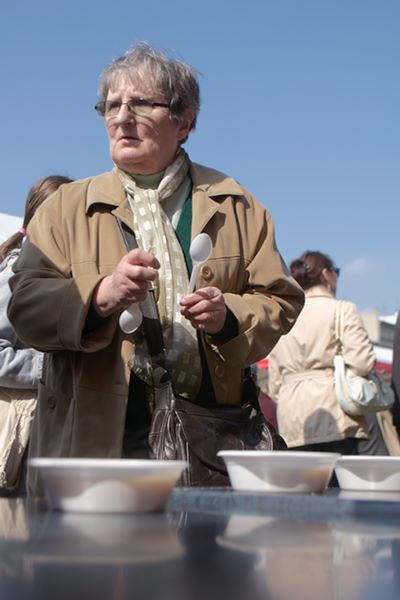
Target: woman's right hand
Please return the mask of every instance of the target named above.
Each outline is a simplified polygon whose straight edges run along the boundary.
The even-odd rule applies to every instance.
[[[152,282],[157,278],[157,271],[160,267],[160,264],[153,254],[142,249],[137,248],[128,252],[121,260],[112,274],[103,278],[96,287],[93,294],[93,305],[97,313],[103,317],[107,317],[115,312],[126,308],[133,303],[144,300],[148,291],[152,286]]]

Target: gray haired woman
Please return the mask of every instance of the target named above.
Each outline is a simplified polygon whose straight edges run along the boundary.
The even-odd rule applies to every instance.
[[[79,181],[56,194],[37,215],[29,227],[29,240],[17,264],[12,282],[13,296],[9,310],[10,318],[25,342],[49,353],[46,357],[30,449],[31,456],[149,457],[148,435],[151,419],[151,365],[142,327],[129,335],[119,328],[119,317],[126,307],[146,300],[149,289],[154,287],[174,391],[195,403],[240,406],[245,369],[270,351],[282,334],[290,330],[303,304],[303,293],[285,267],[275,243],[273,222],[267,210],[241,185],[226,175],[192,162],[182,147],[196,123],[200,102],[198,76],[192,67],[141,43],[107,66],[100,80],[100,99],[95,108],[106,126],[113,171]],[[191,238],[204,231],[212,240],[213,252],[198,274],[195,292],[187,293],[188,279],[192,266],[189,253]],[[127,252],[115,217],[134,233],[138,247]],[[40,493],[32,474],[30,489],[34,493]]]

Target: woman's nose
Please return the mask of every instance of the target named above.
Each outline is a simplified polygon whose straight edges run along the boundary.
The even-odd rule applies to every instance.
[[[114,122],[123,123],[123,122],[135,120],[135,115],[129,110],[127,105],[126,103],[122,103],[117,114],[115,115]]]

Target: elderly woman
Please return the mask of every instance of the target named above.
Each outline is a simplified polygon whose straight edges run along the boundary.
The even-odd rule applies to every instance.
[[[119,326],[120,313],[130,305],[144,301],[154,285],[174,391],[199,404],[240,405],[244,370],[271,350],[280,337],[292,327],[303,304],[303,292],[288,272],[275,245],[273,224],[270,215],[240,184],[223,174],[191,162],[182,147],[196,123],[200,102],[197,75],[190,66],[140,44],[112,63],[102,74],[97,112],[103,117],[114,167],[111,172],[79,181],[61,189],[38,213],[29,228],[28,239],[11,280],[13,295],[8,314],[24,342],[47,353],[30,447],[30,456],[133,457],[148,456],[148,435],[151,417],[146,398],[146,347],[140,330],[126,335]],[[190,240],[200,232],[208,233],[213,243],[212,255],[199,272],[194,293],[187,294]],[[127,252],[116,218],[132,229],[139,247]],[[31,492],[38,490],[31,476]]]

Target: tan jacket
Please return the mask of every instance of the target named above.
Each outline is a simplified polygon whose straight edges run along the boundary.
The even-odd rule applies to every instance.
[[[367,428],[363,417],[351,418],[342,411],[336,398],[334,387],[333,360],[336,352],[335,319],[336,301],[324,287],[316,286],[306,291],[306,299],[304,307],[295,325],[289,334],[281,338],[269,357],[269,393],[277,403],[277,413],[279,432],[283,436],[289,447],[340,440],[347,437],[367,437]],[[345,301],[343,308],[343,353],[345,361],[358,375],[366,375],[375,364],[375,355],[356,307],[353,303]]]
[[[29,227],[29,235],[11,281],[13,295],[9,308],[9,317],[21,338],[29,345],[47,352],[30,446],[30,455],[56,456],[119,457],[121,453],[130,371],[127,364],[132,352],[131,337],[122,333],[118,325],[118,314],[113,315],[100,327],[88,333],[83,332],[94,288],[102,278],[112,272],[125,252],[124,244],[113,214],[130,224],[133,216],[115,171],[63,186],[38,210]],[[290,276],[275,246],[273,224],[267,211],[235,181],[217,172],[198,165],[192,165],[193,199],[192,237],[205,230],[213,239],[213,253],[198,275],[197,287],[212,285],[223,290],[227,305],[239,320],[239,336],[218,347],[204,342],[213,385],[219,404],[239,404],[243,369],[268,353],[282,334],[292,327],[304,301],[303,292]]]

